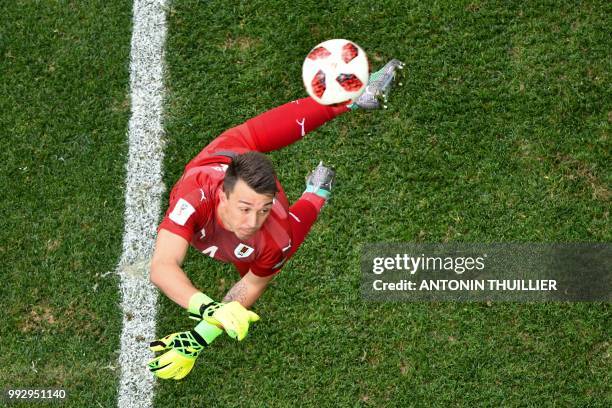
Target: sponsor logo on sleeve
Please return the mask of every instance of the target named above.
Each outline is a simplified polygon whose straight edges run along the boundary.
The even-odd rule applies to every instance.
[[[297,119],[296,118],[296,123],[300,126],[301,130],[301,136],[302,138],[305,134],[305,127],[304,129],[305,122],[305,118],[301,118],[303,119],[301,121]]]
[[[173,210],[168,217],[177,224],[184,226],[187,221],[191,215],[195,212],[195,208],[191,204],[182,198],[177,201]]]

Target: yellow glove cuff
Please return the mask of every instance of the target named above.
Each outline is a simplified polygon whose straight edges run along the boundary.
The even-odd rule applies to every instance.
[[[223,329],[220,328],[204,320],[203,320],[193,329],[197,334],[201,336],[208,345],[212,343],[222,332],[223,334]]]
[[[210,303],[215,302],[210,298],[201,292],[197,292],[191,296],[190,301],[189,299],[188,309],[187,309],[190,314],[199,315],[200,313],[200,309],[201,305]]]

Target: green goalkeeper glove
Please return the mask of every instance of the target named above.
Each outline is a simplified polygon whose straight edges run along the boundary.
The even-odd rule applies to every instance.
[[[171,334],[159,340],[150,343],[150,349],[155,352],[160,351],[166,351],[165,353],[149,361],[148,366],[149,370],[154,373],[157,377],[164,379],[172,379],[179,380],[183,378],[191,371],[200,352],[214,340],[223,330],[205,321],[201,321],[193,330]]]
[[[235,301],[225,303],[215,302],[207,296],[200,292],[198,292],[191,297],[188,309],[190,318],[197,320],[202,320],[221,328],[231,337],[240,341],[244,339],[247,335],[250,323],[258,321],[260,319],[257,314],[244,308],[239,302]]]

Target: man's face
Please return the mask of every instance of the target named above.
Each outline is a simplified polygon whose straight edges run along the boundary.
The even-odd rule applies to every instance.
[[[244,240],[251,238],[261,227],[269,215],[273,204],[274,195],[260,194],[251,189],[243,180],[238,179],[232,192],[227,194],[221,191],[219,206],[219,215],[226,229],[233,232],[239,239]]]

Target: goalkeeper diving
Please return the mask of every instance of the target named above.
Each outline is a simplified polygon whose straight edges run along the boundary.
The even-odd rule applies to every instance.
[[[189,317],[199,322],[190,330],[174,333],[151,343],[150,350],[163,353],[147,363],[149,370],[162,379],[182,379],[191,371],[198,356],[223,332],[239,342],[247,336],[250,324],[259,320],[259,315],[249,310],[266,288],[303,242],[323,207],[330,198],[335,176],[335,171],[321,163],[306,177],[306,189],[298,200],[290,205],[269,159],[263,153],[283,148],[302,139],[308,133],[341,114],[358,109],[373,110],[381,107],[404,64],[394,58],[378,71],[371,74],[365,92],[349,106],[323,106],[309,98],[296,100],[266,112],[222,133],[187,164],[183,174],[171,191],[168,210],[159,226],[149,279],[169,298],[187,310]],[[233,263],[241,276],[220,302],[213,300],[193,285],[181,267],[190,244],[203,254],[222,262]]]

